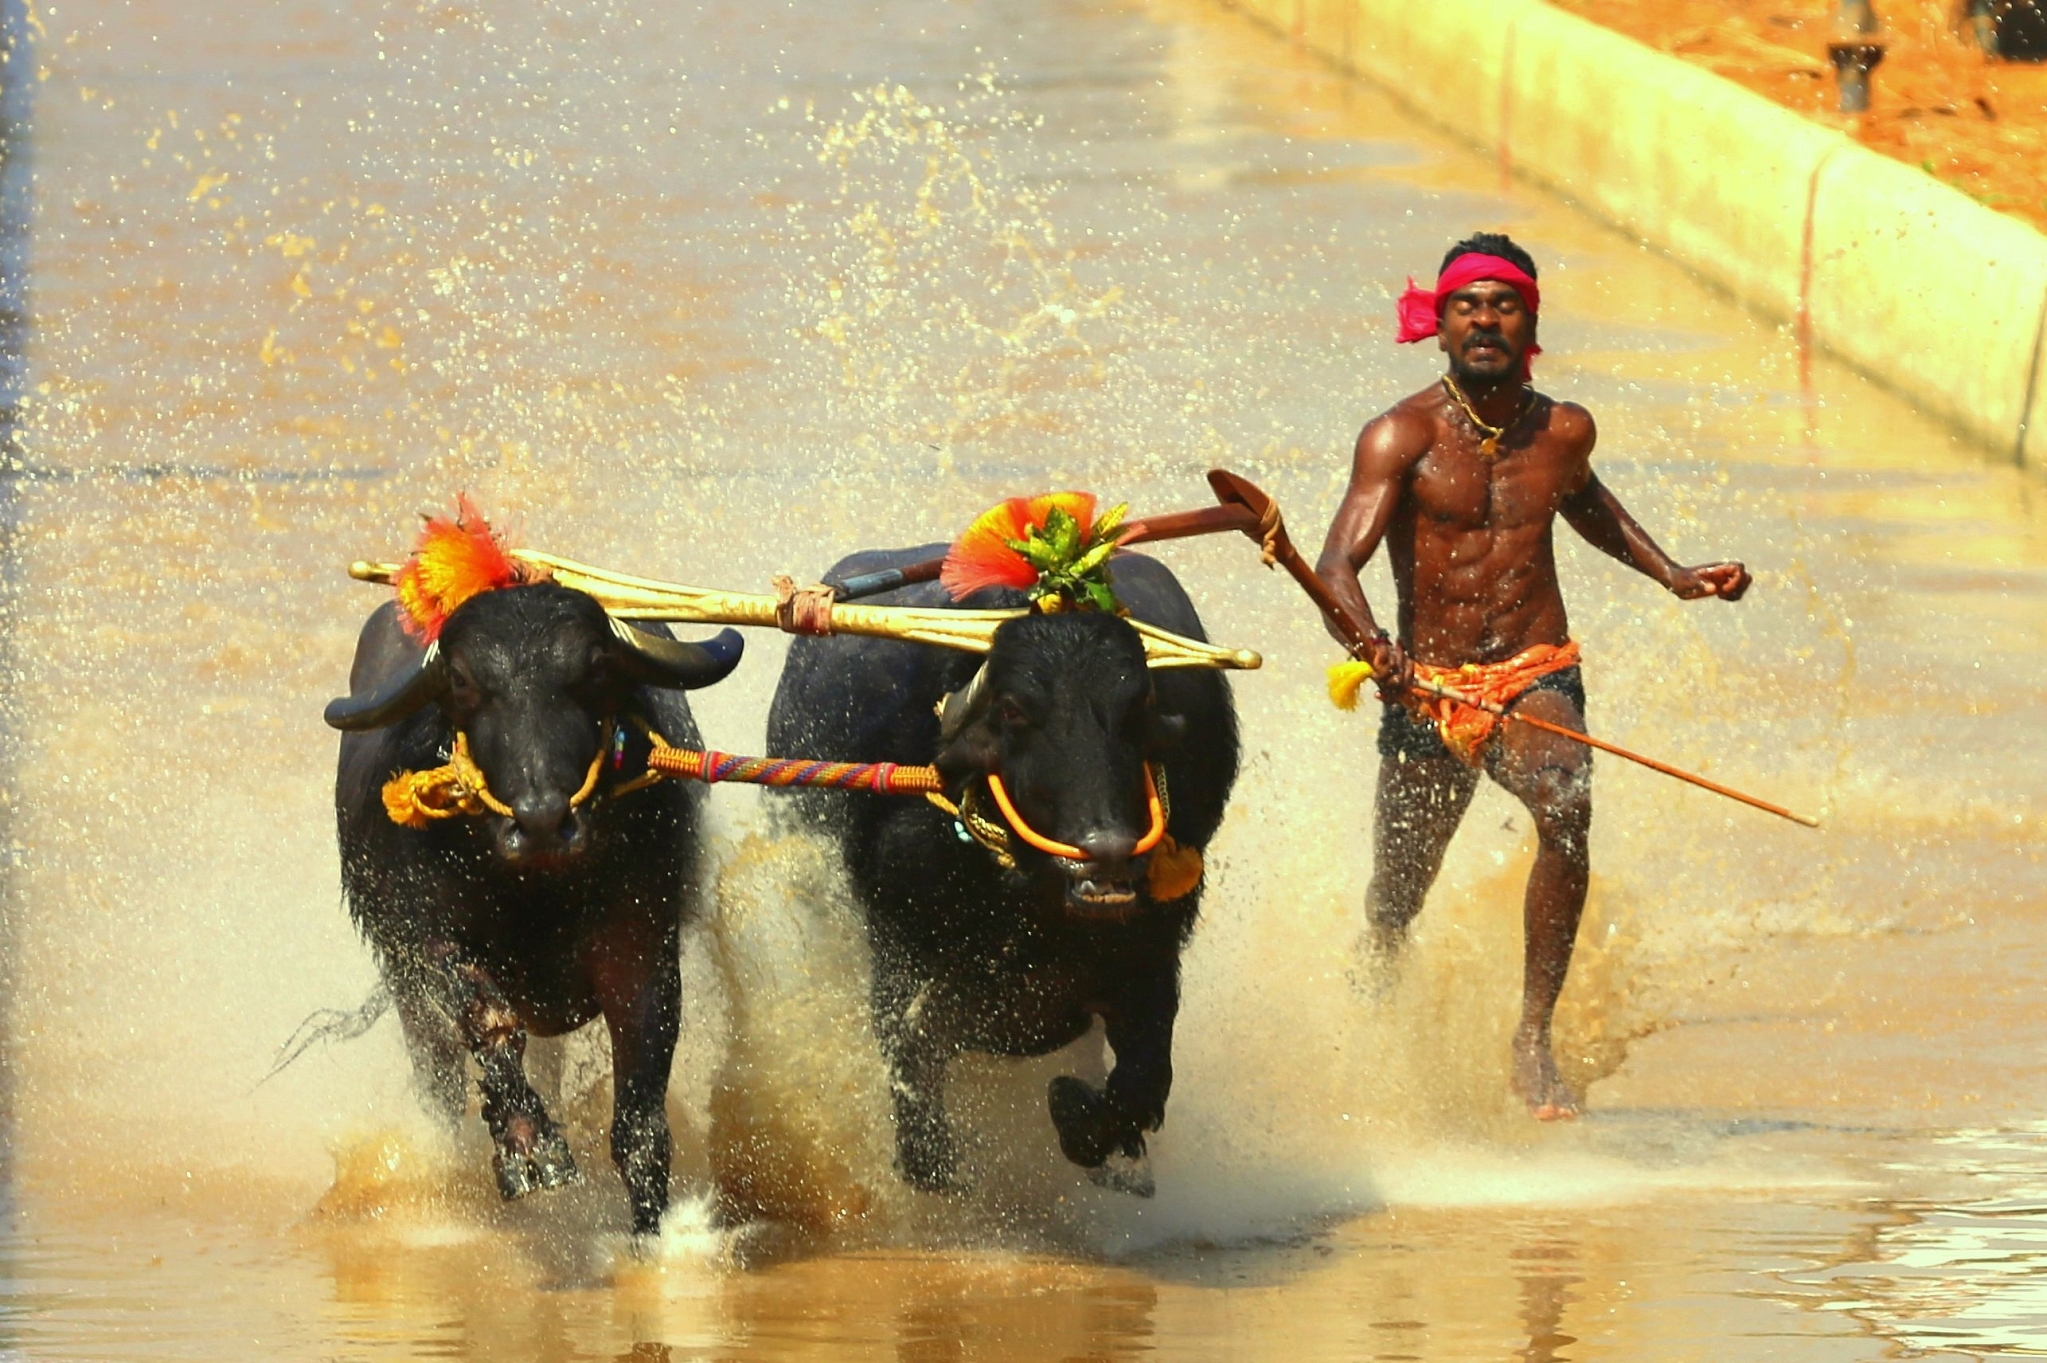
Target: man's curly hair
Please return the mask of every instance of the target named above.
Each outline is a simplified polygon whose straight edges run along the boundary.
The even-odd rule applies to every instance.
[[[1523,271],[1532,279],[1539,277],[1533,258],[1505,234],[1482,232],[1476,233],[1452,246],[1446,254],[1439,269],[1439,274],[1459,257],[1471,254],[1489,255],[1507,260]]]

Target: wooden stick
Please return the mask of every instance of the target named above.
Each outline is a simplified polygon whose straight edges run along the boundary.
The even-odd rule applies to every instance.
[[[1126,546],[1234,530],[1250,531],[1257,519],[1239,505],[1217,506],[1127,521],[1118,533],[1119,542]],[[849,601],[940,577],[945,558],[941,556],[898,567],[858,575],[830,583],[839,601]]]
[[[1256,527],[1257,517],[1246,508],[1233,505],[1211,507],[1138,519],[1127,523],[1118,537],[1124,545],[1175,539],[1233,530],[1249,533]]]
[[[1465,695],[1452,688],[1414,678],[1410,683],[1411,688],[1481,710],[1504,720],[1512,720],[1583,743],[1596,749],[1614,754],[1664,774],[1808,827],[1819,828],[1818,821],[1785,808],[1576,730]]]
[[[1257,486],[1227,471],[1216,468],[1207,477],[1220,502],[1246,508],[1256,519],[1246,533],[1259,540],[1349,641],[1350,655],[1361,660],[1376,637],[1348,606],[1339,600],[1291,544],[1274,501]],[[1817,820],[1578,731],[1470,697],[1448,687],[1412,678],[1412,688],[1577,741],[1750,806],[1814,829],[1820,826]]]

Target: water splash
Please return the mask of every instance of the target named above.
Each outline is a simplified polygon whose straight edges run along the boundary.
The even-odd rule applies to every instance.
[[[792,284],[795,297],[814,314],[810,326],[839,360],[840,419],[890,449],[921,444],[939,456],[925,463],[940,477],[952,471],[954,447],[1024,434],[1039,438],[1075,434],[1070,393],[1104,388],[1117,349],[1135,340],[1130,319],[1117,315],[1121,286],[1084,284],[1078,272],[1079,250],[1063,243],[1046,202],[1057,186],[1036,187],[1010,174],[997,148],[1003,135],[1027,131],[1029,117],[999,99],[993,76],[984,76],[968,98],[951,107],[929,104],[906,87],[881,85],[856,94],[854,114],[824,123],[816,134],[817,160],[838,176],[826,202],[833,217],[810,272]]]
[[[1745,1188],[1811,1233],[1811,1170],[1716,1163],[1718,1102],[1828,1106],[1827,1095],[1701,1093],[1715,1074],[1784,1078],[1806,1017],[1767,1020],[1706,1069],[1663,1078],[1683,1114],[1611,1111],[1629,1038],[1748,1006],[1730,977],[1788,960],[1773,1007],[1811,1006],[1846,960],[1925,962],[1970,920],[2039,899],[2038,596],[2047,532],[2023,482],[1954,452],[1942,431],[1826,365],[1810,440],[1774,334],[1643,253],[1472,167],[1378,104],[1205,10],[1060,10],[1056,30],[975,6],[913,11],[945,55],[919,75],[875,83],[927,39],[893,7],[753,29],[626,0],[502,13],[428,2],[379,16],[249,9],[229,25],[81,0],[53,26],[41,213],[17,647],[23,771],[8,964],[24,1225],[75,1246],[20,1271],[85,1303],[67,1338],[97,1340],[83,1314],[110,1300],[148,1300],[150,1329],[309,1302],[277,1356],[434,1352],[634,1356],[643,1330],[687,1348],[740,1351],[719,1320],[807,1294],[910,1349],[968,1329],[992,1290],[1058,1317],[1075,1354],[1222,1336],[1179,1276],[1256,1269],[1307,1287],[1332,1358],[1434,1335],[1424,1352],[1499,1358],[1628,1299],[1670,1245],[1669,1296],[1774,1250],[1771,1225],[1710,1239]],[[1059,1158],[1042,1106],[1048,1076],[1103,1065],[1099,1038],[1038,1062],[962,1061],[952,1083],[978,1190],[929,1200],[895,1181],[850,905],[817,849],[779,842],[735,791],[713,796],[727,875],[684,948],[688,1025],[671,1092],[680,1196],[654,1270],[618,1239],[622,1201],[604,1153],[610,1082],[600,1033],[563,1048],[560,1085],[585,1188],[505,1208],[475,1129],[443,1155],[411,1133],[405,1060],[389,1025],[248,1089],[309,1009],[363,997],[373,974],[336,901],[324,702],[371,598],[338,567],[403,543],[412,512],[466,485],[543,547],[681,579],[752,587],[863,545],[943,538],[1000,495],[1081,484],[1150,512],[1201,501],[1200,469],[1227,462],[1279,493],[1299,535],[1334,504],[1358,421],[1428,379],[1426,361],[1383,344],[1385,283],[1479,221],[1506,220],[1546,261],[1553,384],[1600,414],[1602,473],[1678,552],[1742,546],[1762,580],[1741,611],[1676,606],[1586,551],[1562,556],[1603,734],[1830,811],[1826,840],[1756,824],[1610,762],[1599,767],[1595,902],[1558,1025],[1573,1079],[1594,1083],[1593,1117],[1574,1131],[1532,1131],[1504,1093],[1526,820],[1495,790],[1479,795],[1389,1006],[1361,1002],[1348,983],[1367,862],[1371,717],[1333,715],[1319,695],[1330,647],[1302,603],[1236,542],[1169,547],[1214,633],[1270,659],[1237,685],[1248,755],[1186,971],[1176,1085],[1151,1204],[1104,1194]],[[761,638],[741,676],[694,699],[712,742],[754,751],[780,647]],[[1022,78],[947,81],[986,45]],[[1705,1189],[1713,1212],[1647,1204],[1668,1189]],[[1548,1212],[1589,1203],[1617,1209],[1555,1231]],[[1294,1294],[1259,1320],[1289,1342]],[[213,1271],[236,1242],[264,1262]],[[1368,1327],[1349,1284],[1373,1276]],[[1893,1121],[1886,1092],[1854,1117]],[[787,1273],[728,1274],[782,1255]]]
[[[891,1112],[866,1003],[868,968],[865,945],[834,849],[805,834],[753,835],[741,844],[722,869],[709,935],[729,1017],[726,1049],[712,1084],[709,1115],[712,1165],[725,1214],[745,1218],[764,1217],[822,1231],[862,1219],[899,1185],[891,1166]]]

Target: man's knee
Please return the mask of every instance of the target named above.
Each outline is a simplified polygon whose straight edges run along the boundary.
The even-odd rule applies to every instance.
[[[1544,843],[1577,853],[1583,853],[1592,815],[1590,763],[1570,765],[1551,765],[1540,768],[1529,777],[1522,794],[1533,819],[1539,839]]]

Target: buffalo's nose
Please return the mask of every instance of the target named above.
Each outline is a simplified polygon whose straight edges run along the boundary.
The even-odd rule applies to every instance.
[[[557,791],[523,797],[513,803],[514,821],[530,843],[539,848],[554,848],[567,840],[571,830],[565,827],[572,814],[566,797]]]
[[[1125,833],[1097,829],[1087,832],[1075,844],[1084,854],[1089,863],[1108,866],[1120,866],[1129,862],[1135,851],[1137,839]]]

